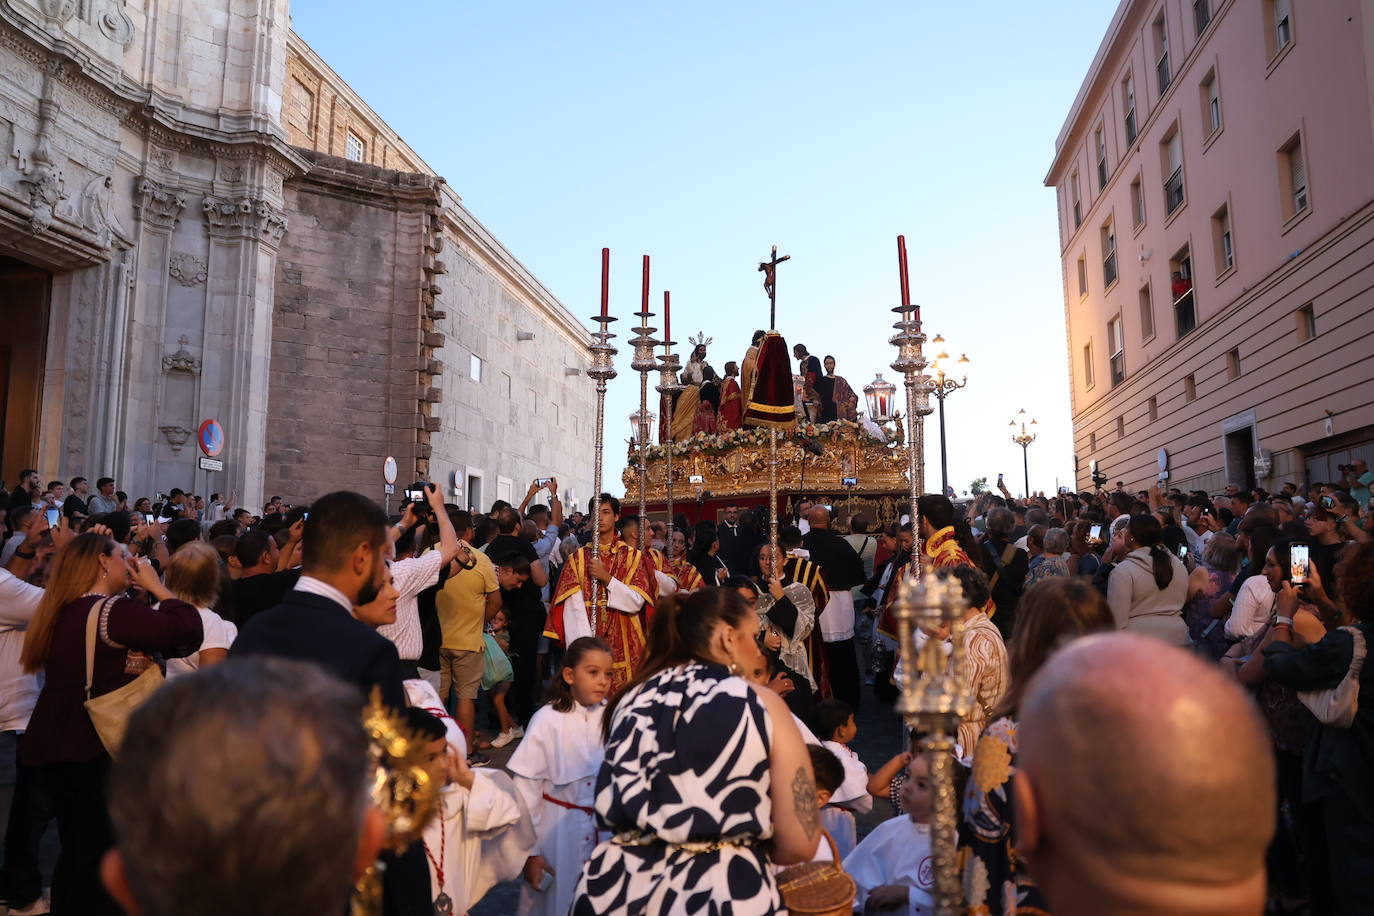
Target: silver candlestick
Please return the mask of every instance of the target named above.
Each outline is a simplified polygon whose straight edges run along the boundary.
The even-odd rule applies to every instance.
[[[640,405],[637,422],[638,442],[638,531],[636,548],[642,551],[646,548],[647,522],[647,450],[649,437],[647,399],[649,373],[659,367],[653,351],[659,342],[651,336],[656,329],[647,325],[653,314],[644,305],[644,310],[634,313],[640,318],[640,326],[633,329],[637,335],[628,341],[634,346],[631,367],[640,374]]]
[[[898,347],[898,357],[890,364],[894,370],[903,374],[905,380],[907,415],[908,476],[910,507],[909,513],[913,534],[912,574],[919,575],[922,564],[922,541],[918,515],[918,500],[924,489],[923,425],[925,417],[933,411],[928,402],[932,379],[923,372],[929,363],[921,350],[926,337],[921,328],[920,311],[917,305],[901,305],[892,310],[901,317],[893,326],[898,332],[890,338],[890,342]]]
[[[673,557],[673,534],[675,530],[673,475],[673,446],[672,431],[674,415],[674,401],[676,394],[685,388],[679,380],[679,355],[669,352],[674,341],[664,340],[665,351],[658,366],[660,380],[655,390],[664,398],[663,410],[665,427],[667,431],[666,441],[659,442],[664,451],[665,467],[666,501],[668,542],[665,546],[665,556],[671,561]]]
[[[896,710],[910,726],[926,734],[924,744],[934,796],[934,806],[931,836],[935,875],[936,914],[950,916],[963,912],[963,886],[957,863],[957,832],[959,807],[952,768],[959,765],[954,756],[958,725],[971,714],[974,700],[967,673],[968,664],[963,620],[968,608],[961,582],[955,578],[942,578],[929,571],[921,577],[901,581],[894,609],[904,668]],[[952,643],[952,653],[946,658],[938,634],[947,629]],[[918,628],[929,636],[918,653],[915,638]]]
[[[613,363],[613,358],[617,351],[608,341],[616,335],[609,332],[608,325],[617,319],[609,315],[595,315],[592,319],[600,324],[599,330],[593,333],[592,362],[587,374],[596,381],[596,407],[594,437],[594,476],[591,509],[593,520],[593,535],[591,541],[591,560],[596,561],[600,554],[600,510],[603,468],[604,406],[607,382],[617,376]],[[599,580],[592,577],[591,618],[593,635],[600,635],[600,622],[607,596]]]

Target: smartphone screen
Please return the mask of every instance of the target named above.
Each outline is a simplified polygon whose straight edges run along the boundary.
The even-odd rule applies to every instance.
[[[413,502],[420,502],[424,500],[424,494],[423,490],[415,489],[406,489],[405,494],[407,499]]]
[[[1329,496],[1323,496],[1321,499],[1321,505],[1325,508],[1329,509],[1334,507],[1334,499]]]
[[[47,522],[50,527],[55,527],[58,525],[60,518],[60,510],[57,508],[48,508],[45,512]]]
[[[1102,526],[1099,524],[1095,524],[1091,526],[1089,533],[1089,539],[1096,541],[1101,539]]]
[[[547,486],[550,482],[552,478],[545,477],[539,478],[535,480],[536,486],[543,487]]]
[[[1290,546],[1290,578],[1293,584],[1303,584],[1308,576],[1310,557],[1310,549],[1308,544],[1295,543]]]
[[[1180,559],[1186,560],[1188,555],[1188,547],[1185,545],[1180,545],[1177,549],[1177,553]]]
[[[150,513],[145,513],[144,516],[146,524],[154,524],[154,516]]]

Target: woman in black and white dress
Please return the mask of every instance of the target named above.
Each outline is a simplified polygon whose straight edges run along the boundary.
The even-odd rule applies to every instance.
[[[607,753],[597,781],[596,807],[600,820],[615,836],[599,845],[584,869],[571,907],[574,916],[713,913],[722,916],[771,916],[786,913],[770,866],[810,860],[820,835],[813,775],[802,739],[784,702],[771,691],[751,685],[740,674],[761,666],[758,614],[732,589],[707,588],[682,598],[672,595],[655,608],[644,660],[638,674],[606,709]]]

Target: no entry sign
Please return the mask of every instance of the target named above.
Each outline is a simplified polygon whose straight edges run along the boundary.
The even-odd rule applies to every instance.
[[[225,442],[223,429],[216,419],[207,419],[199,426],[198,439],[199,446],[204,455],[211,458],[215,458],[222,452]]]

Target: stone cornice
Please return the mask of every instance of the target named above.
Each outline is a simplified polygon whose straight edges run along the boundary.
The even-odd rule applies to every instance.
[[[360,195],[396,202],[438,207],[442,205],[442,179],[421,173],[393,170],[360,163],[308,149],[293,147],[293,152],[299,155],[306,164],[306,169],[298,179],[316,186],[327,193],[348,197]]]

